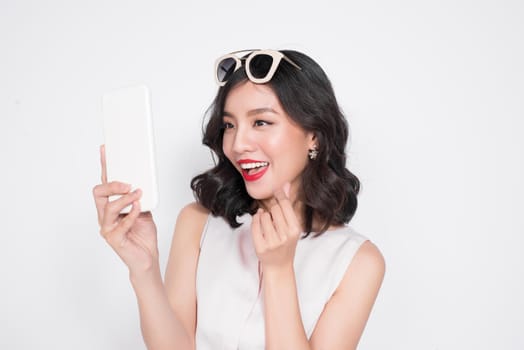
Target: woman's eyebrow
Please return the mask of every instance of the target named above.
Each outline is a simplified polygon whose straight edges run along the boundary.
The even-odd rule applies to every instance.
[[[258,108],[248,111],[247,115],[250,116],[267,113],[278,114],[275,110],[269,107],[264,107],[262,108]]]
[[[266,113],[277,114],[279,113],[275,111],[275,110],[269,107],[261,107],[263,108],[258,108],[250,110],[247,112],[247,116],[253,116]],[[232,113],[225,110],[223,112],[223,117],[226,117],[235,118],[235,115]]]
[[[233,114],[229,112],[224,110],[222,114],[224,118],[225,117],[228,117],[235,118],[235,116]]]

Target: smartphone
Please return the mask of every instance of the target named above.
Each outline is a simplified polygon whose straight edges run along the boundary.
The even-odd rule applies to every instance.
[[[156,207],[158,202],[158,191],[156,171],[154,136],[151,102],[151,93],[146,85],[138,85],[118,89],[102,94],[102,105],[105,145],[107,177],[108,181],[117,181],[130,184],[133,190],[138,188],[142,190],[142,196],[140,202],[142,212],[150,211]],[[131,210],[131,206],[127,206],[121,213],[127,213]],[[120,196],[112,196],[109,200],[114,200]]]

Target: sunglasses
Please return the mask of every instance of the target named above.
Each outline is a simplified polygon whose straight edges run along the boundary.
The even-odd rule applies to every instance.
[[[219,86],[224,86],[234,72],[242,66],[242,61],[245,61],[245,71],[250,81],[257,84],[262,84],[271,80],[279,65],[282,59],[289,63],[301,71],[301,68],[282,53],[275,50],[242,50],[227,54],[219,58],[216,62],[215,68],[216,76],[215,74],[216,81]],[[236,54],[243,52],[251,52],[246,56],[239,58]]]

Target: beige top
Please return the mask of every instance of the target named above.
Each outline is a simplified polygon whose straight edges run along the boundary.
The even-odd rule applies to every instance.
[[[265,345],[263,303],[262,297],[260,293],[258,260],[254,249],[250,228],[252,216],[247,214],[237,219],[243,224],[235,230],[222,218],[209,215],[201,240],[201,249],[197,269],[196,291],[197,295],[197,315],[196,350],[263,350]],[[298,240],[294,264],[300,309],[306,335],[310,338],[325,305],[335,291],[357,250],[367,239],[347,226],[327,232],[316,238],[311,236]]]

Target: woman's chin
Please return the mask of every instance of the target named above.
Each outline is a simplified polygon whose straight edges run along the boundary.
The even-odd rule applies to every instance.
[[[270,190],[262,188],[254,188],[254,186],[252,186],[246,185],[246,189],[249,196],[255,200],[260,201],[268,200],[269,199],[273,197],[274,193]]]
[[[271,199],[272,197],[273,199],[273,194],[263,194],[253,193],[253,194],[248,191],[249,196],[255,200],[256,200],[260,202],[266,201]]]

